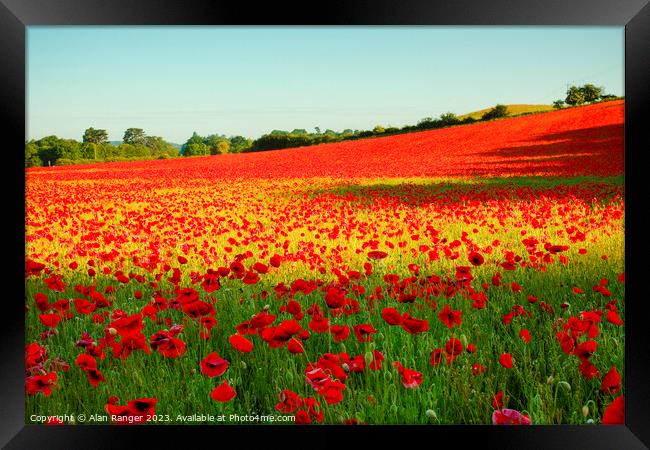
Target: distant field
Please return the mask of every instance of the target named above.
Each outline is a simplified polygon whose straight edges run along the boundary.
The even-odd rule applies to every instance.
[[[517,115],[526,113],[551,111],[554,109],[552,105],[534,104],[508,104],[507,107],[510,115]],[[483,109],[469,113],[459,116],[460,119],[463,119],[467,117],[471,117],[475,119],[480,119],[482,115],[492,109],[493,107]]]

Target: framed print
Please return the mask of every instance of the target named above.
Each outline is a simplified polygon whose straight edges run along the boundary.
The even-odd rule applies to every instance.
[[[648,448],[647,334],[643,289],[645,213],[640,157],[649,144],[642,117],[648,109],[649,6],[642,0],[613,5],[603,2],[461,2],[430,4],[422,2],[325,5],[318,14],[276,5],[253,10],[212,2],[3,1],[0,10],[2,76],[0,80],[10,166],[7,188],[9,244],[3,333],[2,442],[6,448],[105,448],[148,445],[177,446],[189,437],[312,441],[315,426],[325,442],[392,435],[512,448]]]

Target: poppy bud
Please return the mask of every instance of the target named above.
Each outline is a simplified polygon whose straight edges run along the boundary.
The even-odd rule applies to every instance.
[[[428,418],[433,419],[437,419],[437,415],[435,411],[431,409],[427,409],[425,413]]]
[[[268,311],[270,309],[270,305],[268,304],[266,305],[265,305],[263,309],[264,311]]]
[[[559,383],[558,381],[558,386],[562,386],[564,388],[569,392],[571,391],[571,386],[568,382],[564,381],[560,381]]]
[[[365,363],[368,365],[370,365],[371,364],[373,360],[373,356],[371,352],[366,352],[364,356]]]
[[[586,405],[585,404],[582,408],[582,413],[585,418],[589,415],[589,407]]]
[[[398,410],[398,408],[396,404],[394,402],[390,407],[390,411],[391,413],[396,414]]]
[[[463,334],[460,336],[460,340],[464,347],[467,347],[468,341],[467,337]]]
[[[287,381],[291,383],[292,382],[294,377],[293,378],[293,373],[291,371],[287,371],[286,373],[286,377]]]
[[[344,343],[341,343],[341,346],[342,352],[346,352],[346,350],[347,352],[346,347]]]
[[[242,360],[240,363],[240,365],[242,369],[246,369],[247,367],[247,366],[246,362]]]
[[[350,370],[349,365],[346,363],[345,363],[341,365],[342,369],[346,372],[349,372]]]
[[[108,332],[112,335],[116,335],[117,334],[117,330],[116,329],[111,327],[112,328],[108,328]]]
[[[554,380],[553,376],[552,375],[547,378],[546,384],[549,385],[553,384]]]
[[[382,342],[384,340],[385,336],[380,332],[378,332],[375,337],[375,340],[378,342]]]
[[[374,342],[370,342],[369,347],[371,351],[374,350],[375,350],[376,346]]]
[[[594,420],[590,418],[591,419],[589,419],[585,422],[588,424],[593,424],[594,422]]]
[[[386,381],[388,381],[392,380],[392,372],[388,371],[384,372],[384,377]]]

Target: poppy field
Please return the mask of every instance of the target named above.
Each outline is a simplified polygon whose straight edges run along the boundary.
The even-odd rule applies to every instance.
[[[164,160],[26,169],[25,314],[25,421],[48,416],[47,423],[68,422],[54,416],[103,416],[107,424],[161,424],[202,423],[201,416],[236,415],[258,417],[254,423],[341,424],[622,424],[624,400],[624,197],[623,101],[610,101],[582,107],[423,132],[276,151]],[[277,417],[264,423],[259,416]]]

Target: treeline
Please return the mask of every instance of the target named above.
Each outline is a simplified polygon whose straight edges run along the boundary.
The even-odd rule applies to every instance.
[[[469,116],[462,119],[450,112],[442,114],[439,118],[427,117],[419,121],[417,125],[406,125],[402,127],[385,127],[378,125],[371,130],[353,130],[349,129],[339,132],[328,130],[322,133],[317,127],[315,133],[309,133],[302,129],[297,129],[290,132],[279,130],[275,130],[253,141],[251,147],[244,150],[244,152],[252,152],[306,146],[366,138],[376,137],[442,128],[457,125],[474,123],[480,120],[488,120],[508,116],[507,107],[503,105],[498,105],[483,115],[481,119],[475,119]]]
[[[378,125],[371,130],[356,130],[348,129],[338,132],[328,129],[323,132],[319,127],[315,127],[315,132],[311,133],[304,129],[295,129],[291,131],[275,130],[254,140],[243,136],[228,136],[217,134],[201,136],[195,132],[179,149],[159,136],[147,136],[141,128],[130,128],[126,130],[121,144],[114,145],[109,142],[106,130],[89,128],[84,133],[82,143],[72,139],[61,139],[56,136],[48,136],[38,140],[32,140],[26,143],[25,156],[25,167],[134,160],[214,155],[263,151],[306,146],[436,129],[496,119],[511,116],[505,105],[497,104],[478,119],[468,116],[462,119],[449,111],[437,118],[425,117],[415,125],[406,125],[402,127],[385,127]],[[567,90],[565,99],[553,102],[555,109],[623,98],[605,94],[603,87],[597,87],[592,84],[586,84],[582,86],[570,86]]]
[[[82,142],[72,139],[63,139],[54,135],[27,142],[25,150],[25,167],[63,165],[89,163],[171,158],[179,156],[179,149],[158,136],[147,136],[143,130],[138,128],[130,128],[125,131],[123,142],[117,146],[109,143],[107,130],[88,128],[83,135]]]
[[[586,84],[582,86],[569,86],[566,92],[566,97],[564,100],[560,99],[553,102],[554,109],[563,109],[566,105],[571,106],[579,106],[585,104],[589,104],[604,101],[615,100],[621,98],[614,95],[604,93],[604,87],[598,87],[592,84]]]

